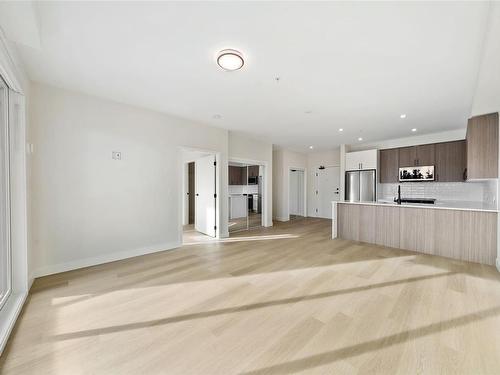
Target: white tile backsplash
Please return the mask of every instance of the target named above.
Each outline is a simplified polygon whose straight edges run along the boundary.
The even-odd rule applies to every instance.
[[[388,184],[386,183],[377,185],[379,199],[392,199],[397,196],[397,187],[401,184],[401,193],[402,197],[428,198],[434,198],[438,200],[468,201],[471,202],[482,202],[496,205],[497,187],[497,180],[489,180],[485,181],[463,182],[411,182]]]
[[[258,185],[229,185],[228,190],[229,195],[233,194],[257,194],[258,192]]]

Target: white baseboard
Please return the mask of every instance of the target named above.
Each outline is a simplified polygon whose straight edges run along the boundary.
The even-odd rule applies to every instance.
[[[168,243],[159,245],[152,247],[129,250],[104,255],[95,257],[80,259],[78,260],[41,267],[35,270],[34,275],[35,277],[39,277],[73,270],[86,267],[102,264],[134,257],[149,254],[173,249],[182,246],[181,242],[176,242],[172,243]]]
[[[500,258],[497,258],[496,261],[496,267],[499,272],[500,272]]]
[[[282,222],[289,221],[289,218],[287,217],[275,217],[274,220]]]
[[[0,355],[1,355],[5,347],[10,334],[20,313],[26,299],[28,293],[21,293],[23,294],[11,295],[6,303],[0,312]]]

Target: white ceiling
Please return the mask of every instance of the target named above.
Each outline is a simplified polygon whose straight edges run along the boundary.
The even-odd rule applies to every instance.
[[[188,118],[202,123],[253,134],[281,146],[306,152],[311,144],[316,150],[331,148],[342,143],[356,143],[360,135],[367,142],[411,135],[410,129],[416,127],[419,134],[462,128],[470,115],[488,14],[489,4],[484,2],[350,2],[175,2],[163,3],[125,2],[90,3],[82,2],[37,2],[40,49],[19,45],[19,51],[31,79]],[[241,71],[223,72],[215,63],[215,53],[225,48],[236,48],[244,54],[247,62]],[[400,119],[401,112],[408,114],[405,120]]]

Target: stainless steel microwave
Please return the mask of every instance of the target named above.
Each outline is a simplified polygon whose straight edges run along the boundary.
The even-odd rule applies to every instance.
[[[257,185],[258,183],[258,177],[252,176],[250,177],[248,177],[248,184],[251,185]]]
[[[434,166],[417,166],[413,167],[405,167],[399,168],[399,182],[412,181],[434,181]]]

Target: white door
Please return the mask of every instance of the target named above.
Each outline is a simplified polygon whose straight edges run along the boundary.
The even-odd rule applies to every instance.
[[[215,196],[216,192],[216,176],[215,155],[210,155],[196,160],[195,163],[195,230],[210,236],[215,237],[216,235],[216,200]]]
[[[292,215],[305,216],[304,209],[304,171],[300,170],[290,170],[289,187],[289,214]]]
[[[327,168],[317,170],[316,201],[316,217],[331,218],[332,210],[331,202],[340,200],[340,167],[325,167]]]

